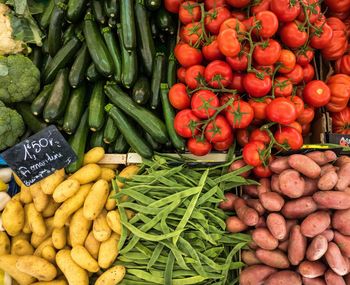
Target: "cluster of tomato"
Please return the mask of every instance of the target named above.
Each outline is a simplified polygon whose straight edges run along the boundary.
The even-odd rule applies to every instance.
[[[170,11],[178,14],[181,23],[179,43],[175,47],[174,54],[180,65],[177,74],[179,82],[172,87],[169,93],[170,102],[178,111],[174,121],[175,129],[180,136],[187,138],[189,151],[196,155],[205,155],[213,149],[220,151],[226,150],[232,145],[235,138],[243,148],[243,158],[246,163],[255,167],[266,166],[272,147],[297,150],[303,145],[303,136],[308,134],[317,108],[336,104],[331,90],[325,82],[319,80],[319,73],[314,67],[314,55],[317,50],[328,60],[336,60],[343,56],[348,46],[346,32],[340,25],[345,25],[338,17],[325,18],[318,0],[213,0],[195,1],[165,0],[165,7]]]

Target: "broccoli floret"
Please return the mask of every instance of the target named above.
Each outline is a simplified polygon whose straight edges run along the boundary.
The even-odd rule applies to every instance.
[[[7,104],[24,101],[32,101],[40,89],[40,72],[30,59],[22,55],[18,54],[16,55],[0,56],[0,100]]]
[[[23,134],[25,130],[24,122],[20,114],[19,114],[14,110],[5,106],[3,102],[0,101],[0,151],[5,149],[14,145]]]

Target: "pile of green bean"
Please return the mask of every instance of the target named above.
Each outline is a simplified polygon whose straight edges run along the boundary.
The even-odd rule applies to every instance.
[[[164,157],[157,157],[152,161],[145,161],[138,175],[134,176],[131,181],[126,181],[121,178],[126,184],[122,191],[118,192],[116,196],[122,224],[122,231],[119,247],[120,253],[117,264],[123,264],[127,269],[127,274],[121,284],[130,285],[163,284],[167,285],[206,284],[220,285],[233,284],[237,282],[237,272],[244,264],[239,261],[239,250],[247,246],[250,239],[250,235],[240,234],[231,234],[225,231],[225,221],[227,214],[218,208],[218,203],[224,199],[224,192],[242,185],[255,183],[238,175],[248,170],[249,166],[230,173],[225,173],[229,164],[205,168],[189,164],[174,165],[171,159]],[[125,209],[133,210],[136,214],[128,221]]]

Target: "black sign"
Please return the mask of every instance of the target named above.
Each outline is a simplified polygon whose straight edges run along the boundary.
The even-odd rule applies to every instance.
[[[29,186],[43,179],[56,171],[65,167],[76,160],[77,156],[62,135],[55,126],[50,126],[23,141],[2,153],[1,155],[8,164],[26,186]]]

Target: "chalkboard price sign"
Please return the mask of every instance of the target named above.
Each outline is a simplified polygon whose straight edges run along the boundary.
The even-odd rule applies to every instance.
[[[77,156],[59,131],[55,126],[49,126],[36,134],[28,138],[2,153],[1,155],[12,169],[26,186],[29,186],[43,179],[56,171],[65,167],[76,160]]]

